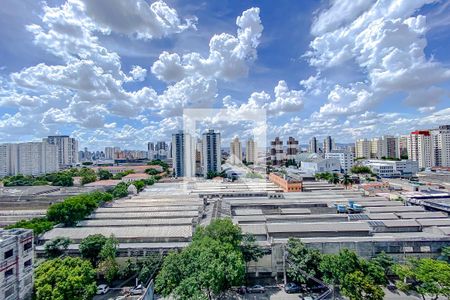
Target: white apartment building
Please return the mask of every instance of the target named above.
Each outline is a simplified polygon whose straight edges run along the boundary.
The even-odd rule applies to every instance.
[[[356,158],[370,158],[371,150],[371,144],[369,140],[365,139],[358,139],[355,143],[355,154]]]
[[[368,166],[372,171],[374,173],[381,177],[385,178],[405,176],[412,176],[416,174],[419,170],[417,161],[407,160],[396,161],[384,160],[374,160],[369,160],[363,161],[363,165]]]
[[[408,137],[408,157],[410,160],[417,161],[420,169],[432,167],[432,141],[430,132],[427,130],[422,131],[416,131],[412,132]]]
[[[195,148],[195,141],[190,134],[180,131],[177,133],[172,135],[172,149],[173,167],[176,177],[195,177],[195,164],[196,160],[195,155],[196,155]]]
[[[27,142],[29,143],[9,144],[0,144],[0,177],[22,174],[23,175],[30,175],[35,176],[59,171],[58,154],[58,149],[56,145],[49,144],[45,142]]]
[[[349,173],[354,164],[354,154],[351,152],[343,150],[332,150],[331,152],[325,153],[325,158],[334,158],[338,160],[339,160],[341,168],[344,173]]]
[[[15,300],[30,299],[31,297],[33,286],[33,259],[34,255],[33,240],[33,235],[32,230],[26,229],[19,229],[1,230],[0,228],[0,254],[1,258],[0,271],[0,299],[7,300]]]
[[[221,172],[221,136],[219,132],[213,132],[215,131],[211,129],[202,134],[202,139],[203,155],[202,153],[203,165],[202,163],[204,177],[207,177],[208,172],[217,172],[217,173]]]
[[[105,147],[105,159],[110,160],[114,159],[114,147]]]
[[[238,137],[236,137],[231,141],[230,146],[230,152],[229,163],[233,165],[243,164],[242,163],[242,147],[241,142],[240,142]]]
[[[431,135],[432,159],[432,166],[450,167],[450,125],[445,125],[438,128],[439,129],[434,129],[430,131]]]
[[[383,143],[381,138],[374,138],[370,140],[370,158],[381,159],[381,158],[383,155]]]
[[[76,139],[70,137],[65,135],[59,136],[49,136],[42,141],[56,145],[58,150],[59,168],[65,168],[76,165],[78,162],[78,143]]]
[[[249,164],[250,163],[256,164],[257,160],[257,145],[253,138],[249,138],[247,141],[246,146],[246,160]]]

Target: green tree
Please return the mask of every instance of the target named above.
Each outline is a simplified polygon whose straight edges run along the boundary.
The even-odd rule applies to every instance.
[[[347,190],[347,187],[353,183],[353,181],[347,173],[345,173],[342,178],[341,182],[345,187]]]
[[[192,243],[180,252],[171,252],[165,259],[162,267],[156,279],[155,284],[156,290],[164,296],[171,295],[178,299],[213,299],[231,287],[242,283],[245,275],[245,262],[241,247],[242,238],[242,234],[239,227],[233,224],[230,219],[219,219],[214,221],[209,225],[198,229],[194,235]]]
[[[153,176],[155,175],[159,175],[157,174],[161,173],[157,170],[153,168],[148,168],[150,169],[146,169],[145,172],[146,173]]]
[[[97,176],[94,174],[86,174],[82,176],[81,182],[83,185],[86,184],[93,182],[95,182],[97,180]]]
[[[450,266],[447,262],[426,258],[421,259],[411,260],[404,264],[397,264],[393,266],[393,272],[398,276],[400,280],[396,282],[398,288],[404,291],[414,291],[421,295],[424,300],[428,296],[435,300],[440,296],[450,297]]]
[[[264,256],[264,250],[260,246],[256,244],[256,240],[253,234],[243,234],[241,240],[242,238],[241,245],[241,249],[244,259],[245,262],[256,261],[262,257]]]
[[[136,180],[138,181],[134,181],[133,183],[139,192],[143,190],[145,186],[145,184],[144,180]]]
[[[107,170],[101,169],[99,169],[97,173],[98,178],[101,180],[107,180],[112,178],[113,176],[113,174]]]
[[[387,280],[387,276],[391,274],[392,270],[392,267],[394,264],[393,258],[385,253],[386,252],[382,252],[378,254],[375,257],[371,259],[371,261],[379,265],[384,271],[385,277],[386,282]]]
[[[5,229],[20,228],[24,228],[33,230],[34,235],[37,236],[47,231],[52,229],[55,224],[47,219],[46,217],[40,217],[38,218],[34,218],[30,220],[21,220],[14,224],[6,226]]]
[[[108,239],[109,238],[107,238],[101,234],[93,234],[95,235],[90,235],[82,240],[79,246],[79,250],[82,257],[87,259],[91,262],[93,266],[97,266],[100,259],[101,259],[100,254],[104,245],[105,245]]]
[[[341,290],[342,294],[346,296],[351,300],[383,300],[384,296],[384,293],[381,287],[373,283],[372,279],[360,271],[355,271],[346,275],[343,281]]]
[[[52,183],[53,186],[73,186],[73,177],[68,174],[64,173],[60,172],[62,173],[55,173],[54,175],[50,175],[49,178]]]
[[[441,255],[441,256],[443,260],[448,262],[449,264],[450,262],[450,246],[442,248]]]
[[[36,300],[52,300],[73,299],[90,300],[96,293],[95,271],[89,262],[79,258],[67,257],[63,259],[58,258],[45,261],[36,268],[35,273],[35,284]]]
[[[289,238],[286,249],[288,254],[288,262],[287,275],[295,281],[301,283],[306,283],[310,277],[317,277],[320,273],[319,267],[321,260],[321,255],[318,250],[306,247],[305,244],[298,239],[294,238]]]
[[[354,166],[351,168],[351,172],[355,174],[372,174],[372,172],[370,168],[366,166]]]
[[[128,188],[129,184],[124,182],[121,182],[117,185],[116,185],[112,191],[112,194],[114,198],[120,198],[128,196]]]
[[[64,254],[68,247],[71,243],[70,239],[66,237],[58,237],[56,238],[46,242],[44,246],[45,253],[47,258],[55,258],[60,256]]]
[[[328,182],[334,184],[338,184],[340,182],[339,175],[336,173],[332,173],[329,179],[328,178]]]

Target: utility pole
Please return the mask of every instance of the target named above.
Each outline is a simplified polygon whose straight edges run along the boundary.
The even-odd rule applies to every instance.
[[[286,253],[287,255],[285,245],[283,245],[283,275],[284,283],[285,287],[287,283],[286,268]]]

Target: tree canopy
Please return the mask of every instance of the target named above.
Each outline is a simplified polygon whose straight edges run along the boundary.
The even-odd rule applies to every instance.
[[[357,256],[356,253],[347,249],[343,249],[337,254],[331,254],[323,255],[319,268],[323,275],[323,280],[328,283],[334,286],[339,285],[341,289],[342,294],[346,296],[351,300],[382,300],[385,295],[380,285],[383,284],[385,279],[382,267],[375,262],[365,260]]]
[[[320,275],[319,265],[321,261],[321,255],[318,250],[306,247],[299,239],[293,238],[289,238],[286,249],[288,254],[288,264],[287,273],[290,278],[297,282],[302,283],[306,283],[310,277],[316,277]]]
[[[393,266],[393,272],[401,279],[396,282],[397,287],[404,291],[413,291],[419,293],[424,300],[426,296],[430,296],[432,299],[436,299],[440,296],[450,297],[450,264],[446,262],[427,258],[417,259],[408,261],[406,264],[397,264]]]
[[[44,247],[47,258],[55,258],[61,256],[67,249],[71,242],[70,238],[64,237],[58,237],[56,238],[46,242],[44,245]]]
[[[67,257],[63,259],[59,258],[45,261],[36,268],[35,273],[35,284],[36,300],[51,300],[74,299],[90,300],[96,293],[95,271],[89,262],[80,258]]]
[[[242,245],[243,236],[239,226],[233,224],[230,219],[219,219],[213,221],[208,226],[198,228],[194,235],[192,243],[180,252],[171,252],[165,259],[162,267],[156,279],[156,290],[164,296],[171,295],[178,299],[212,299],[228,289],[232,286],[242,284],[245,276],[245,260]],[[252,259],[254,256],[248,254],[247,259]],[[246,243],[252,243],[250,238]]]

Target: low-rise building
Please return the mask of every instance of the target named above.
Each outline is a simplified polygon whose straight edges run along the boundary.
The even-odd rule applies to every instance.
[[[364,165],[369,167],[372,171],[374,173],[379,176],[384,178],[401,177],[414,176],[418,171],[418,165],[417,161],[407,160],[396,161],[384,160],[367,160],[362,162]]]
[[[337,158],[323,158],[318,154],[312,153],[301,153],[296,156],[296,162],[300,162],[300,167],[303,172],[310,174],[323,173],[323,172],[340,173],[341,171],[341,164]]]
[[[32,230],[26,229],[11,229],[9,230],[0,230],[0,253],[1,257],[0,272],[0,299],[9,300],[17,300],[27,299],[31,297],[33,286],[33,259],[34,255],[33,251],[33,235]]]
[[[293,178],[287,175],[276,173],[270,173],[269,176],[269,180],[277,185],[285,192],[297,192],[302,191],[302,181]]]

